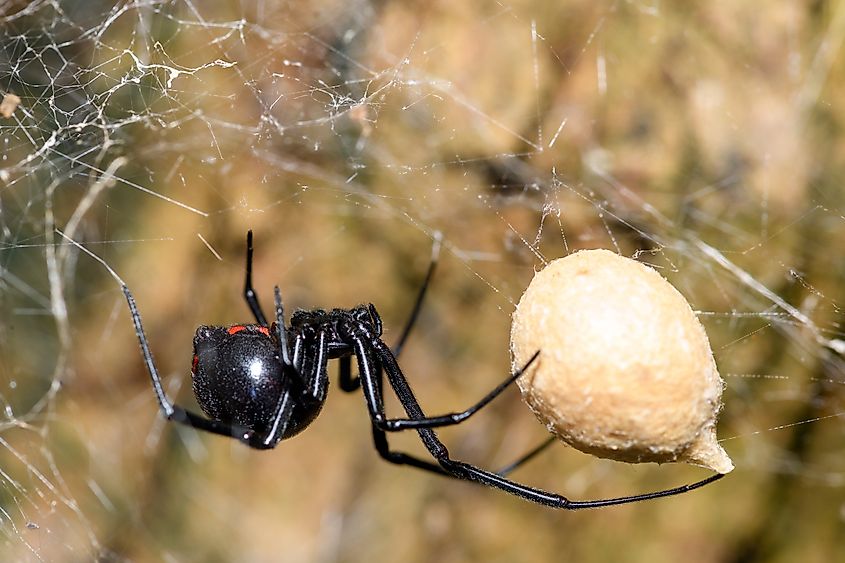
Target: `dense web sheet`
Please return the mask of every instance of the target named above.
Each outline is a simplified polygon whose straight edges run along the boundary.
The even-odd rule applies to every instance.
[[[230,323],[248,318],[240,300],[244,232],[256,229],[256,284],[266,296],[277,282],[291,307],[346,306],[373,300],[396,336],[427,264],[430,246],[442,236],[443,260],[428,304],[402,363],[429,412],[454,410],[474,402],[509,370],[507,335],[511,312],[535,268],[580,248],[605,247],[654,266],[687,297],[707,330],[726,386],[719,437],[737,465],[736,473],[695,496],[617,511],[632,529],[646,513],[665,525],[684,514],[668,539],[620,538],[609,544],[642,556],[654,544],[673,549],[717,535],[702,561],[844,554],[845,487],[845,338],[841,329],[845,231],[841,83],[845,9],[776,6],[762,18],[758,8],[717,4],[695,11],[651,2],[442,4],[230,2],[0,2],[0,308],[0,539],[8,560],[138,559],[359,560],[369,557],[457,560],[497,553],[538,561],[562,552],[586,560],[606,524],[597,513],[567,521],[571,534],[541,509],[382,463],[371,448],[362,400],[335,391],[314,431],[263,455],[165,424],[158,415],[121,294],[109,273],[58,235],[58,230],[100,255],[135,291],[169,395],[190,403],[189,358],[192,330],[201,323]],[[578,499],[633,494],[699,479],[702,471],[675,466],[631,466],[590,458],[561,446],[516,476]],[[542,441],[543,432],[513,393],[466,429],[444,432],[454,452],[490,468]]]

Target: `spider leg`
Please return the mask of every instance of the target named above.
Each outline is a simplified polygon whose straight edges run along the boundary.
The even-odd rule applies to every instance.
[[[376,449],[382,458],[391,463],[398,465],[408,465],[426,471],[448,477],[453,477],[450,473],[437,464],[406,453],[390,450],[386,433],[373,426],[373,436]]]
[[[440,466],[450,477],[470,480],[505,491],[529,501],[555,508],[572,510],[622,504],[681,494],[700,487],[722,478],[723,474],[717,474],[692,484],[650,493],[615,498],[580,501],[573,501],[561,495],[519,483],[462,461],[451,459],[447,449],[431,428],[418,428],[417,431],[425,447]],[[356,338],[356,355],[359,349],[372,349],[387,374],[388,381],[410,419],[424,419],[425,415],[388,347],[377,338],[365,343]],[[376,371],[365,365],[373,360],[365,353],[359,360],[362,383],[374,425],[379,416],[384,419],[384,409],[381,390],[382,382],[372,376]],[[409,460],[399,457],[387,460],[397,463],[415,464]]]
[[[306,378],[303,373],[309,373],[309,368],[303,366],[308,361],[303,351],[312,347],[307,344],[304,337],[297,332],[294,342],[294,348],[293,361],[291,360],[285,325],[284,312],[280,290],[277,285],[274,289],[275,311],[275,325],[280,346],[280,358],[285,374],[291,377],[298,387],[300,398],[307,400],[325,397],[328,385],[326,370],[328,359],[328,345],[325,332],[321,331],[318,337],[319,341],[316,347],[316,368],[311,369],[311,378]]]
[[[553,444],[557,442],[557,438],[553,436],[549,436],[539,444],[520,456],[515,460],[504,466],[495,473],[504,477],[521,467],[548,449]],[[377,429],[373,424],[374,436],[376,443],[376,448],[382,456],[395,463],[394,456],[399,459],[398,463],[402,463],[419,466],[409,461],[400,461],[409,459],[407,455],[390,451],[387,442],[387,436],[383,430],[376,433]],[[436,469],[435,473],[445,473],[439,465],[435,465],[431,463],[423,462],[428,466],[432,466]],[[413,461],[419,462],[420,460],[409,458]],[[422,467],[422,469],[430,469],[427,467]]]
[[[277,285],[274,289],[275,315],[275,325],[280,346],[280,358],[286,376],[292,377],[298,390],[298,395],[301,400],[324,400],[327,393],[328,383],[327,371],[328,355],[328,343],[325,331],[319,331],[316,344],[307,342],[305,336],[299,332],[295,331],[292,360],[289,349],[285,325],[284,312],[280,290]],[[309,357],[305,351],[314,349],[313,357]],[[310,374],[307,378],[304,374]]]
[[[292,348],[292,362],[296,369],[302,372],[302,368],[304,359],[303,358],[304,336],[301,334],[297,334],[294,339],[294,342]]]
[[[276,330],[280,348],[280,360],[286,371],[290,371],[295,377],[299,379],[299,382],[305,384],[298,369],[294,365],[290,357],[289,345],[287,337],[287,330],[285,326],[284,312],[280,290],[278,286],[275,286],[274,291]]]
[[[328,342],[326,332],[321,330],[317,336],[316,342],[307,341],[302,335],[298,335],[296,339],[294,358],[294,364],[299,373],[308,375],[303,377],[305,385],[301,396],[302,400],[323,402],[327,394],[328,386],[327,366],[328,362]],[[303,355],[297,362],[297,356],[300,350],[314,350],[311,355]]]
[[[532,364],[538,357],[541,352],[537,351],[522,368],[511,374],[506,379],[474,405],[463,411],[430,417],[416,418],[400,418],[377,420],[376,424],[382,429],[388,431],[400,431],[410,429],[443,427],[461,423],[487,405],[520,377]]]
[[[275,447],[283,438],[292,416],[295,402],[290,390],[285,390],[280,397],[273,417],[273,421],[265,433],[252,435],[249,442],[245,442],[250,446],[257,449],[270,449]]]
[[[355,355],[361,376],[359,380],[363,388],[371,420],[375,420],[379,414],[384,412],[381,390],[383,386],[381,370],[377,368],[368,348],[363,340],[356,338],[354,342]],[[399,465],[409,465],[427,471],[441,475],[450,476],[448,472],[439,465],[430,461],[419,458],[407,453],[390,450],[387,439],[386,432],[373,423],[372,430],[375,447],[381,457],[390,462]],[[445,448],[441,443],[437,442],[439,446]],[[426,431],[421,429],[421,433]]]
[[[152,385],[162,412],[167,418],[171,418],[174,414],[175,410],[173,405],[166,396],[161,380],[153,359],[143,328],[140,314],[133,296],[129,289],[126,285],[122,285],[122,290],[127,301],[132,319],[139,342],[146,367],[152,380]]]
[[[549,446],[557,441],[556,436],[550,436],[537,446],[533,448],[512,462],[498,470],[496,474],[501,476],[505,476],[523,465],[547,449]]]
[[[268,326],[266,318],[259,303],[257,294],[253,288],[252,279],[253,238],[252,230],[249,230],[247,234],[246,272],[246,276],[243,296],[258,324],[264,326]]]
[[[133,296],[128,287],[123,284],[122,289],[128,304],[135,329],[140,345],[146,368],[151,378],[153,387],[162,413],[167,419],[196,429],[236,439],[253,448],[264,448],[265,441],[252,430],[241,426],[220,421],[208,419],[172,403],[166,396],[160,376],[154,362],[143,327],[140,314]],[[292,410],[292,401],[286,399],[291,405],[288,410]],[[284,393],[282,398],[286,398],[288,393]]]
[[[325,330],[319,332],[315,355],[313,375],[309,382],[308,389],[309,395],[318,401],[323,402],[326,397],[328,389],[328,377],[327,373],[328,355],[328,343]]]
[[[373,423],[372,427],[376,449],[383,458],[394,464],[408,465],[452,478],[471,480],[492,486],[534,502],[560,508],[568,508],[570,501],[562,496],[518,484],[465,463],[451,459],[447,449],[431,428],[418,428],[417,431],[423,444],[438,464],[432,463],[402,452],[390,451],[385,431],[378,427],[376,420],[384,418],[384,407],[381,390],[383,384],[380,371],[375,368],[368,346],[372,346],[382,357],[381,350],[375,349],[374,343],[366,343],[360,338],[355,338],[355,351],[364,393]],[[394,381],[395,375],[391,365],[384,365],[393,389],[411,419],[423,419],[425,415],[406,381]],[[390,358],[394,357],[383,344],[383,349],[387,349]],[[380,357],[382,365],[387,358]],[[400,380],[404,380],[400,373]]]
[[[351,370],[351,356],[341,356],[338,360],[339,367],[338,376],[340,388],[346,392],[352,392],[358,389],[361,385],[360,378],[356,377],[353,378]]]
[[[299,356],[298,351],[311,349],[302,335],[297,334],[293,363],[283,363],[285,375],[294,378],[296,385],[292,388],[286,388],[279,399],[271,423],[266,432],[252,436],[247,444],[256,449],[270,449],[275,447],[284,437],[293,415],[295,404],[306,402],[322,402],[326,396],[328,380],[326,369],[328,357],[328,347],[324,332],[320,331],[315,351],[312,357],[305,355]],[[276,327],[284,326],[284,321],[279,292],[276,287]],[[311,374],[306,377],[301,374]]]
[[[438,263],[441,245],[442,235],[438,230],[434,236],[429,266],[417,295],[410,315],[393,349],[394,356],[398,357],[403,349],[412,329],[415,325],[422,307],[423,303]],[[355,391],[362,385],[358,376],[352,376],[351,369],[351,357],[344,356],[339,359],[339,384],[342,391],[349,392]],[[380,323],[380,318],[376,314],[374,321]]]
[[[418,318],[428,288],[432,279],[438,263],[442,236],[440,232],[435,232],[434,241],[432,248],[430,263],[422,284],[419,290],[410,316],[406,323],[400,336],[393,348],[394,356],[398,357],[402,350],[408,337]]]

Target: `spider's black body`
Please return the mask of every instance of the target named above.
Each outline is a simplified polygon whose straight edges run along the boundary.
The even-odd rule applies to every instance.
[[[200,326],[195,333],[192,369],[193,390],[203,412],[213,419],[242,426],[260,434],[266,432],[273,422],[274,411],[285,385],[295,385],[296,378],[285,378],[276,324],[269,327],[260,324],[234,325],[230,327]],[[287,346],[291,353],[291,362],[299,374],[311,374],[314,384],[307,400],[294,403],[288,426],[279,439],[291,438],[307,427],[320,413],[326,398],[329,381],[326,369],[327,360],[352,356],[355,340],[380,338],[382,334],[381,321],[374,309],[360,306],[352,309],[298,311],[293,314],[287,334]],[[357,383],[349,381],[357,389]]]
[[[247,260],[244,296],[257,324],[241,324],[228,327],[200,326],[195,335],[192,374],[194,392],[206,418],[171,403],[165,394],[144,333],[139,312],[129,289],[123,286],[144,358],[162,412],[168,419],[202,430],[234,438],[255,449],[269,449],[306,428],[321,412],[328,389],[327,363],[331,358],[340,360],[339,387],[346,393],[362,389],[372,424],[374,444],[380,456],[391,463],[411,466],[445,476],[478,482],[547,506],[568,509],[590,508],[627,503],[683,493],[722,478],[718,474],[693,484],[657,492],[625,497],[585,501],[572,501],[561,495],[526,486],[508,479],[504,476],[554,441],[550,440],[498,473],[488,471],[450,457],[448,450],[436,435],[434,428],[461,423],[490,402],[517,379],[538,358],[538,351],[522,369],[514,373],[473,406],[464,411],[431,417],[425,415],[396,359],[414,323],[436,262],[432,262],[411,316],[394,350],[382,341],[382,322],[373,304],[346,309],[298,311],[293,314],[290,327],[286,327],[280,292],[275,287],[275,320],[269,325],[252,286],[252,235],[249,231],[247,239]],[[387,432],[415,429],[433,461],[389,449]],[[385,377],[402,405],[408,418],[387,418],[383,398]],[[358,377],[351,376],[351,360],[357,363]]]
[[[202,326],[197,329],[194,339],[194,353],[191,372],[194,392],[200,407],[210,418],[250,428],[260,432],[265,431],[270,425],[275,407],[282,392],[283,372],[279,357],[279,340],[265,327],[258,325],[236,325],[231,327]],[[309,418],[306,413],[295,412],[296,418]]]

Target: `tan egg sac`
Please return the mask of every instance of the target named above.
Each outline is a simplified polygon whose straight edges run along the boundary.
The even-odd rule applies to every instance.
[[[723,386],[704,330],[683,296],[652,268],[605,250],[587,250],[555,261],[537,273],[522,297],[513,316],[511,336],[514,369],[519,369],[538,349],[541,355],[518,381],[525,401],[551,432],[576,449],[601,457],[630,462],[688,462],[725,474],[734,468],[730,459],[716,440],[715,426]]]

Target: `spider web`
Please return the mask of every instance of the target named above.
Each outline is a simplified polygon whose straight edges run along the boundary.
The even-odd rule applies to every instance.
[[[0,532],[4,560],[468,560],[619,559],[675,560],[696,544],[701,561],[830,560],[845,556],[845,467],[842,310],[844,220],[841,51],[845,28],[844,6],[715,4],[693,9],[646,1],[511,3],[250,2],[128,1],[120,3],[0,0],[0,304]],[[256,285],[266,302],[275,283],[282,287],[288,307],[332,307],[375,301],[384,317],[389,341],[397,337],[438,240],[442,263],[401,363],[428,413],[462,409],[498,383],[508,370],[509,316],[536,268],[580,248],[605,247],[655,266],[687,297],[707,330],[726,386],[719,436],[738,469],[720,483],[684,497],[567,517],[484,489],[387,465],[374,454],[362,398],[333,390],[324,414],[308,432],[266,454],[162,423],[119,289],[103,268],[64,240],[58,230],[98,254],[125,279],[137,298],[169,395],[191,406],[187,371],[192,333],[198,324],[227,324],[248,319],[241,299],[244,232],[256,232]],[[599,498],[662,489],[703,477],[695,467],[614,464],[558,446],[514,476],[573,498]],[[494,469],[544,439],[545,434],[513,392],[459,428],[442,432],[454,456]],[[396,446],[419,452],[414,436],[396,436]],[[625,531],[609,540],[606,526]]]

